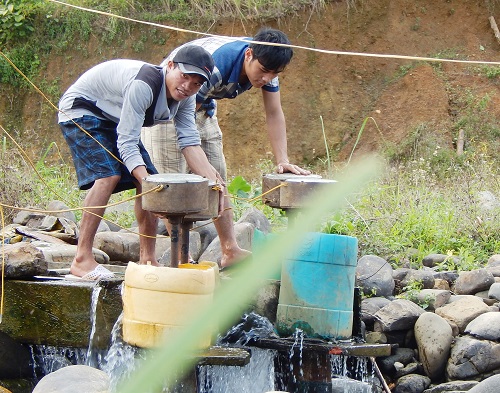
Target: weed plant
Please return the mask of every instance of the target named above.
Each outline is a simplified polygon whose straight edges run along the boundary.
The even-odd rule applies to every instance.
[[[486,154],[471,153],[462,158],[449,161],[447,165],[432,165],[432,159],[420,159],[392,164],[388,162],[384,176],[350,199],[349,207],[327,219],[323,226],[323,232],[354,236],[358,238],[361,255],[372,254],[386,258],[396,267],[402,266],[405,262],[412,261],[418,264],[426,254],[440,253],[459,257],[460,262],[453,267],[459,270],[468,270],[482,266],[492,254],[500,252],[500,200],[491,197],[500,195],[499,169],[493,157]]]
[[[39,209],[43,212],[51,201],[58,200],[63,202],[70,208],[78,209],[74,211],[77,221],[81,220],[81,212],[78,208],[82,207],[86,192],[78,190],[76,174],[73,165],[64,160],[56,143],[50,144],[39,159],[35,162],[27,158],[27,152],[21,152],[7,143],[5,136],[2,140],[2,146],[0,158],[0,186],[1,204],[16,207],[14,208],[4,208],[5,224],[11,223],[21,208],[30,208]],[[126,228],[130,228],[135,219],[133,207],[133,202],[126,202],[122,204],[120,202],[135,196],[135,190],[129,190],[112,196],[109,202],[118,204],[107,209],[104,218],[117,225]]]

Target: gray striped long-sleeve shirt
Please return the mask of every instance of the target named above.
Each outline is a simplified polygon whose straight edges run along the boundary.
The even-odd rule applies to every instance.
[[[195,123],[195,96],[189,97],[181,101],[172,101],[169,106],[167,101],[165,81],[166,69],[136,60],[119,59],[108,61],[97,65],[85,72],[63,95],[59,103],[59,111],[58,119],[60,123],[87,115],[91,115],[103,119],[107,119],[117,123],[118,145],[120,156],[130,173],[136,167],[144,164],[138,148],[142,125],[147,126],[173,120],[176,130],[179,145],[181,149],[188,146],[200,145],[200,138]],[[161,85],[156,83],[159,93],[155,99],[155,88],[153,80],[159,81],[161,78]],[[149,108],[150,124],[147,124],[146,114]],[[156,104],[152,108],[156,98]]]

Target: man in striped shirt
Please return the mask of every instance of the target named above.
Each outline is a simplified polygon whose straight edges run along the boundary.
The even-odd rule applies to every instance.
[[[150,174],[158,173],[140,140],[141,127],[173,120],[178,136],[178,144],[193,172],[215,181],[223,181],[208,161],[200,145],[200,141],[195,122],[195,96],[204,82],[209,81],[214,66],[211,54],[198,46],[186,46],[161,67],[135,60],[122,59],[112,60],[99,64],[84,73],[63,95],[59,103],[59,125],[71,151],[80,189],[89,190],[84,202],[85,208],[80,225],[77,253],[71,265],[69,278],[92,280],[112,278],[113,274],[95,261],[92,250],[93,241],[106,205],[112,193],[134,188],[141,193],[141,181]],[[155,254],[156,217],[150,212],[142,209],[141,197],[135,200],[135,210],[140,232],[140,264],[149,262],[158,266]]]

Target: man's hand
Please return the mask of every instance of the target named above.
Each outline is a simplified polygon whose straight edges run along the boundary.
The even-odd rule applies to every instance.
[[[277,173],[281,173],[280,174],[289,172],[298,175],[310,175],[312,171],[306,170],[296,165],[288,163],[278,163],[277,168]]]

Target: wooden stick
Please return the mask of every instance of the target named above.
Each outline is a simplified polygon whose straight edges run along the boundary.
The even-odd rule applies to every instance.
[[[457,155],[459,156],[463,154],[464,144],[464,130],[462,129],[460,129],[457,141]]]
[[[377,375],[379,378],[385,392],[387,393],[391,393],[391,391],[380,370],[376,362],[376,360],[374,357],[370,357],[370,360],[375,370]]]
[[[500,32],[498,28],[495,20],[493,16],[490,16],[489,19],[492,30],[493,29],[495,37],[496,37],[498,42],[500,43]]]

